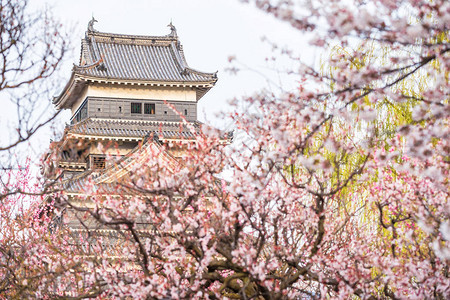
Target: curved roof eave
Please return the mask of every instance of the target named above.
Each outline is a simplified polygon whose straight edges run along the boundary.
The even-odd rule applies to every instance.
[[[75,71],[72,71],[71,76],[69,80],[59,96],[54,97],[52,102],[58,110],[61,109],[70,108],[70,103],[78,98],[78,93],[86,87],[86,82],[80,79],[78,75]]]
[[[210,77],[213,79],[215,79],[214,84],[217,80],[217,73],[218,71],[212,73],[200,71],[189,66],[184,55],[184,53],[181,47],[176,47],[175,42],[171,42],[171,47],[172,53],[181,70],[181,72],[190,73],[206,77]]]

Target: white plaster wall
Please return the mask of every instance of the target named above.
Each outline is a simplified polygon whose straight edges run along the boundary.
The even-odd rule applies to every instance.
[[[196,102],[196,93],[194,89],[189,87],[179,87],[175,88],[165,87],[133,86],[122,86],[100,85],[89,85],[86,96],[99,97],[107,97],[135,99],[158,100],[166,100],[187,101]]]

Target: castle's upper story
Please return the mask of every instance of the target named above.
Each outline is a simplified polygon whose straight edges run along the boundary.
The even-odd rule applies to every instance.
[[[61,141],[53,143],[54,157],[49,151],[48,157],[56,162],[56,169],[64,169],[64,179],[84,178],[92,172],[100,174],[108,168],[119,167],[119,173],[123,175],[122,163],[131,159],[135,153],[144,153],[148,147],[155,147],[163,152],[173,162],[180,162],[188,145],[195,144],[198,136],[202,134],[202,124],[197,121],[197,101],[213,87],[217,80],[216,73],[207,73],[198,71],[188,66],[174,26],[170,23],[171,32],[164,36],[145,36],[104,33],[96,31],[93,27],[95,20],[91,20],[81,46],[81,53],[79,63],[73,67],[70,79],[59,96],[55,97],[53,102],[57,109],[70,109],[72,114],[70,125],[66,126]],[[232,141],[232,132],[221,135],[221,143],[228,144]],[[49,170],[46,176],[53,176]]]
[[[180,121],[180,114],[188,121],[197,121],[197,102],[217,81],[216,73],[207,73],[198,71],[188,66],[184,54],[182,46],[178,38],[175,27],[170,23],[171,32],[164,36],[146,36],[105,33],[96,31],[93,26],[94,18],[89,24],[88,29],[82,43],[79,63],[73,67],[70,79],[61,94],[54,98],[53,102],[57,109],[71,109],[72,114],[71,123],[77,123],[87,118],[119,119],[155,121]]]

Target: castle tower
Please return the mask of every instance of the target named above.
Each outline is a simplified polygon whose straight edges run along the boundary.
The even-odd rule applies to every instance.
[[[206,73],[198,71],[188,66],[174,26],[170,23],[171,32],[164,36],[146,36],[115,34],[98,32],[93,27],[94,18],[89,24],[85,37],[82,41],[79,65],[74,65],[70,79],[60,95],[54,98],[53,102],[57,109],[70,109],[72,113],[71,124],[65,129],[65,144],[82,140],[90,143],[87,149],[78,149],[72,154],[70,147],[63,149],[60,165],[66,172],[65,177],[94,168],[101,169],[105,167],[105,153],[97,153],[98,141],[106,145],[108,141],[117,142],[121,156],[129,153],[145,137],[153,133],[163,144],[172,141],[185,141],[192,137],[192,132],[181,124],[181,115],[195,128],[199,128],[200,124],[197,120],[197,102],[213,87],[217,80],[216,73]],[[180,156],[179,150],[173,149],[173,155]],[[117,152],[111,154],[116,156]]]
[[[174,26],[169,23],[170,33],[164,36],[146,36],[115,34],[99,32],[94,29],[92,19],[81,45],[81,53],[79,63],[73,67],[70,79],[59,96],[55,97],[53,102],[57,109],[70,109],[72,113],[70,124],[66,127],[62,141],[52,143],[53,152],[49,153],[47,159],[53,162],[43,173],[49,178],[54,178],[55,170],[62,170],[62,189],[71,204],[69,208],[65,207],[59,218],[64,218],[69,227],[75,231],[83,231],[88,227],[95,231],[101,231],[110,234],[110,230],[103,228],[91,220],[86,219],[73,207],[88,207],[90,203],[86,199],[86,185],[91,183],[102,187],[104,193],[112,194],[117,193],[117,181],[130,170],[139,166],[141,161],[135,157],[136,152],[146,155],[148,149],[165,149],[160,155],[166,159],[168,168],[171,164],[179,163],[185,149],[184,145],[194,142],[202,125],[197,119],[197,103],[215,84],[217,80],[216,73],[207,73],[198,71],[188,66]],[[232,138],[231,134],[225,134],[220,141],[228,144]]]

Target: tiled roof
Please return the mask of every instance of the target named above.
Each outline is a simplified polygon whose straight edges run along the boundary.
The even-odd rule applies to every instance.
[[[91,77],[124,80],[149,81],[188,82],[215,82],[217,78],[215,73],[206,73],[197,71],[189,67],[185,60],[181,44],[178,40],[176,35],[171,35],[160,37],[127,35],[104,33],[93,31],[88,31],[85,38],[82,41],[82,49],[80,65],[74,67],[75,73]]]
[[[178,162],[175,158],[166,151],[161,148],[161,144],[156,138],[147,138],[143,146],[141,147],[136,147],[119,161],[115,164],[103,170],[98,173],[91,170],[84,172],[73,178],[66,180],[62,185],[62,189],[68,193],[79,193],[94,192],[105,193],[109,195],[118,195],[122,194],[132,195],[136,193],[133,187],[126,184],[120,184],[121,178],[129,173],[129,170],[136,168],[136,165],[142,165],[145,160],[150,156],[156,155],[166,162],[166,168],[172,170]]]
[[[133,138],[143,138],[152,134],[156,135],[161,139],[194,139],[195,135],[199,133],[201,124],[198,122],[194,122],[190,123],[191,129],[185,124],[181,122],[169,122],[147,121],[124,120],[104,119],[100,119],[88,118],[76,124],[67,127],[67,134],[99,137]]]
[[[101,194],[116,195],[132,195],[138,193],[133,186],[128,186],[132,183],[120,179],[128,177],[126,177],[130,170],[134,170],[138,166],[144,165],[149,156],[154,157],[155,155],[165,162],[165,168],[172,172],[180,162],[166,150],[162,148],[161,138],[153,136],[144,138],[144,142],[142,146],[137,146],[129,153],[116,162],[105,169],[101,170],[88,170],[68,179],[62,183],[62,188],[66,193],[73,194],[85,194],[88,192],[97,192]],[[174,133],[174,128],[183,124],[172,122],[154,122],[148,121],[144,122],[134,121],[119,121],[87,119],[68,128],[68,132],[73,132],[83,133],[83,128],[91,128],[92,131],[94,126],[104,126],[108,124],[110,126],[143,126],[153,126],[160,125],[160,127],[165,129],[172,128]],[[191,124],[198,133],[200,130],[200,123],[196,122]],[[232,133],[225,133],[224,139],[232,139]],[[180,127],[186,131],[186,127]],[[146,123],[138,125],[135,123]]]
[[[96,183],[94,178],[90,177],[91,173],[89,172],[84,172],[82,178],[70,179],[62,184],[62,188],[65,193],[72,194],[76,194],[80,193],[83,194],[95,192],[108,194],[109,195],[118,195],[123,194],[132,195],[136,193],[133,189],[129,188],[118,183]]]
[[[113,84],[124,84],[152,86],[193,87],[197,93],[197,101],[202,97],[213,87],[217,80],[217,72],[213,73],[202,72],[189,67],[186,61],[181,43],[178,39],[175,28],[170,24],[172,29],[170,34],[163,36],[146,36],[105,33],[94,30],[90,23],[84,39],[82,40],[80,61],[78,65],[74,65],[70,79],[59,96],[53,98],[53,102],[58,109],[71,108],[87,86],[89,82],[97,82]]]

